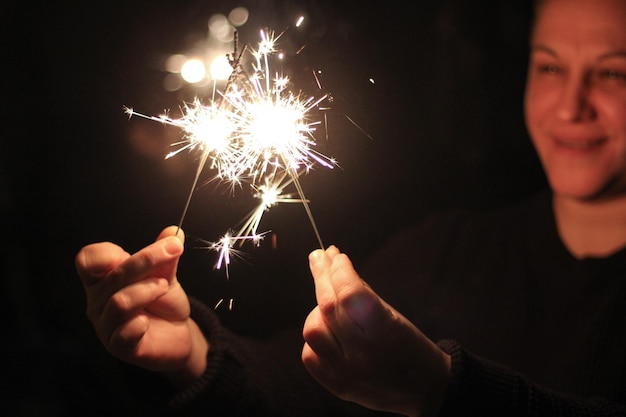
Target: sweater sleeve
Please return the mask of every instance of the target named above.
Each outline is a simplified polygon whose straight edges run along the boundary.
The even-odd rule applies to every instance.
[[[437,345],[452,357],[451,377],[439,417],[499,416],[574,417],[626,417],[626,406],[596,398],[579,398],[558,393],[534,384],[522,375],[505,367],[474,355],[452,340],[441,340]]]
[[[220,410],[217,415],[226,415],[224,411],[229,410],[233,415],[237,415],[238,410],[243,411],[249,405],[253,405],[258,408],[263,408],[260,404],[263,400],[260,393],[252,389],[245,389],[245,374],[237,355],[228,349],[228,336],[226,329],[222,327],[216,315],[206,306],[194,298],[190,298],[191,308],[191,315],[210,342],[210,347],[207,359],[207,366],[202,376],[189,386],[171,396],[169,400],[169,406],[175,410],[184,410],[191,414],[194,409],[203,409],[199,404],[204,403],[216,412]]]
[[[236,334],[222,326],[215,312],[200,301],[190,298],[192,316],[210,342],[205,372],[195,382],[179,391],[169,389],[166,380],[159,375],[133,367],[128,375],[135,394],[145,403],[169,410],[176,416],[201,416],[294,417],[318,417],[335,416],[358,417],[391,416],[396,414],[376,412],[336,398],[317,383],[305,370],[300,357],[303,342],[300,329],[286,329],[266,339],[247,338]]]

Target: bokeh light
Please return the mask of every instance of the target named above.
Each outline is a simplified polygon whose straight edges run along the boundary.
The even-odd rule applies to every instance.
[[[240,27],[246,23],[249,17],[249,11],[244,7],[239,7],[232,9],[228,16],[230,23],[236,27]]]
[[[186,61],[182,66],[181,71],[181,75],[184,80],[190,83],[198,83],[205,79],[207,73],[206,68],[204,62],[200,59],[193,58]]]
[[[217,56],[212,62],[210,68],[210,74],[212,79],[219,80],[226,80],[231,74],[233,69],[226,56]]]
[[[226,80],[233,71],[227,57],[232,50],[236,30],[247,22],[250,14],[246,7],[235,7],[227,15],[220,13],[212,14],[207,22],[208,31],[205,39],[195,45],[190,50],[173,54],[166,58],[163,68],[167,73],[163,81],[163,88],[167,91],[172,92],[180,90],[187,86],[197,90],[205,87],[213,82]]]

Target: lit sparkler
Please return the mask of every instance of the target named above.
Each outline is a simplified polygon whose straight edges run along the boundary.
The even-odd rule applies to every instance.
[[[221,238],[216,242],[202,241],[208,245],[201,249],[207,249],[213,251],[218,252],[218,259],[215,266],[216,269],[220,269],[223,265],[228,279],[229,277],[228,267],[230,264],[231,258],[242,257],[243,252],[240,251],[234,248],[235,242],[251,241],[255,244],[258,245],[266,233],[258,234],[253,234],[242,236],[233,235],[231,231],[229,231]]]
[[[273,175],[265,177],[265,183],[259,186],[251,185],[256,191],[254,197],[260,200],[258,205],[246,218],[236,236],[257,236],[258,230],[262,216],[265,212],[278,203],[309,203],[301,198],[293,198],[293,194],[283,194],[283,189],[294,181],[292,176],[288,176],[284,171],[279,176]]]
[[[304,207],[320,246],[324,246],[298,178],[318,164],[329,169],[336,166],[336,161],[315,150],[316,141],[314,133],[320,121],[312,120],[311,114],[328,96],[304,97],[302,93],[289,90],[289,78],[271,70],[270,57],[277,52],[276,42],[282,34],[275,36],[274,32],[261,30],[261,40],[256,50],[246,46],[238,53],[236,36],[233,53],[228,56],[233,70],[223,91],[217,93],[217,97],[204,104],[199,98],[181,108],[182,116],[175,119],[166,114],[159,116],[147,116],[136,112],[129,107],[124,110],[131,116],[135,115],[178,127],[183,131],[182,141],[172,144],[178,148],[166,155],[166,159],[186,150],[200,152],[199,163],[194,181],[179,223],[181,227],[201,173],[206,166],[216,171],[213,179],[234,184],[249,183],[260,203],[246,218],[237,232],[229,231],[217,242],[209,244],[208,248],[219,253],[216,269],[224,267],[227,273],[231,257],[238,254],[234,246],[237,241],[240,247],[246,240],[258,245],[264,233],[259,234],[258,230],[263,214],[277,203],[301,203]],[[252,71],[246,73],[242,60],[247,52],[253,57]],[[293,185],[298,196],[284,192],[285,187]]]

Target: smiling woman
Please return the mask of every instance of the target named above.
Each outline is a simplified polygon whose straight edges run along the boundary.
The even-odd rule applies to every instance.
[[[555,205],[560,230],[566,244],[576,256],[607,255],[626,243],[624,235],[606,216],[619,216],[626,208],[626,202],[621,198],[626,191],[626,32],[623,25],[626,20],[626,6],[623,0],[602,1],[598,3],[576,0],[572,2],[554,0],[541,3],[531,38],[531,54],[525,103],[527,125],[550,184],[555,193]],[[603,238],[582,239],[592,229],[594,237],[602,233]],[[588,211],[587,207],[602,211],[596,213]]]
[[[514,416],[603,417],[626,416],[626,199],[626,103],[621,75],[626,38],[626,0],[548,0],[540,2],[532,28],[529,65],[519,66],[527,72],[525,110],[527,126],[551,187],[509,205],[482,211],[453,209],[407,223],[372,255],[357,263],[334,245],[310,251],[308,266],[314,282],[302,305],[280,312],[295,320],[274,331],[245,333],[193,295],[180,277],[199,272],[178,268],[187,238],[173,226],[163,228],[156,240],[133,252],[105,240],[83,246],[74,261],[85,292],[88,319],[104,348],[123,363],[129,385],[147,405],[195,415],[272,416]],[[472,85],[474,78],[513,82],[509,71],[492,71],[483,49],[458,32],[454,2],[441,5],[431,17],[444,45],[461,46],[459,55],[441,62],[425,81],[416,82],[396,49],[376,70],[395,75],[381,78],[387,100],[372,118],[392,129],[399,119],[419,132],[397,138],[387,129],[381,131],[395,146],[386,146],[384,155],[403,154],[391,160],[392,173],[415,181],[415,165],[399,166],[435,139],[420,140],[429,119],[420,112],[437,106],[443,86],[467,84],[468,103],[486,103],[485,90]],[[333,200],[328,212],[349,253],[352,241],[368,235],[371,224],[385,221],[378,198],[374,210],[359,221],[363,206],[352,202],[348,216],[339,216]],[[338,8],[331,38],[336,44],[363,33],[336,23],[348,21]],[[267,314],[267,296],[285,295],[284,288],[273,292],[260,285],[261,303],[248,312],[260,323]],[[443,133],[458,121],[447,100],[433,123]],[[275,277],[282,267],[304,264],[300,256],[292,263],[285,256],[254,277],[258,280]],[[484,30],[497,57],[510,52],[497,34]],[[365,163],[364,176],[341,192],[361,186],[373,189],[372,168]],[[432,84],[439,87],[425,106],[411,94]],[[449,137],[450,153],[471,136]],[[377,24],[386,8],[368,10]],[[430,45],[435,52],[427,55],[431,67],[442,48]],[[368,38],[364,45],[369,60],[376,49]],[[406,89],[412,87],[400,102],[393,94]],[[333,50],[334,55],[346,58],[346,47]],[[394,204],[390,213],[397,218],[403,211]],[[457,105],[463,95],[444,96]],[[480,123],[487,112],[471,113]],[[346,85],[356,73],[343,72]],[[464,177],[452,174],[459,188]],[[463,67],[468,78],[455,78]],[[393,183],[394,177],[386,176],[381,183]],[[484,10],[471,1],[468,9]]]

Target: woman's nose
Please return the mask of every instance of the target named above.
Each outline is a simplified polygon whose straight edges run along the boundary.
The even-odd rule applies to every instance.
[[[584,120],[593,116],[594,112],[593,108],[589,100],[589,89],[583,77],[570,77],[564,86],[560,99],[557,111],[558,117],[564,121],[573,122]]]

